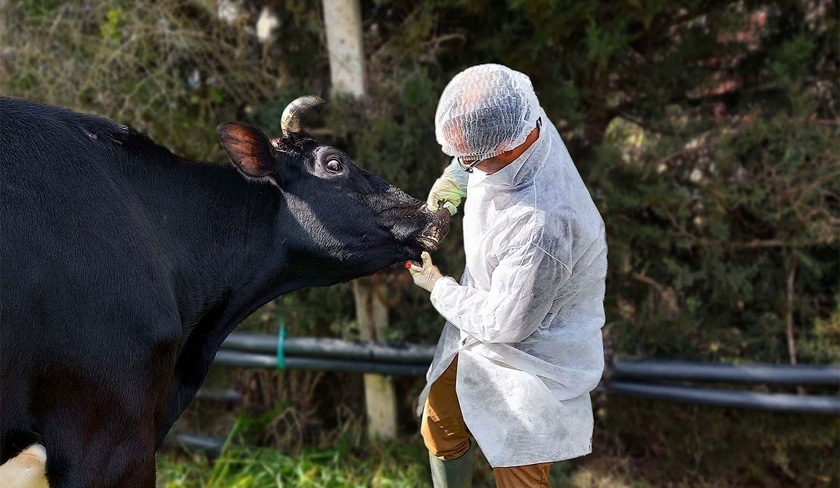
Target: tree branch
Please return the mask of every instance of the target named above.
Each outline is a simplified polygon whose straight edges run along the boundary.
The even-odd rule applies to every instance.
[[[638,281],[646,284],[655,289],[667,305],[670,312],[675,315],[679,313],[680,311],[676,301],[674,290],[659,283],[642,273],[634,273],[633,278]]]

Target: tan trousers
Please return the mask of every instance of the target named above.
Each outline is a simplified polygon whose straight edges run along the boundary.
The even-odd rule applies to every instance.
[[[456,459],[466,452],[470,445],[470,433],[464,421],[455,390],[458,357],[456,356],[448,368],[432,385],[425,405],[421,425],[421,434],[427,447],[432,454],[445,460]],[[493,468],[497,488],[551,488],[548,479],[551,462],[530,465],[499,468]]]

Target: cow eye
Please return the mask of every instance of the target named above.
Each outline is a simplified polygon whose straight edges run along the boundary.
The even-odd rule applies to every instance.
[[[329,159],[326,164],[326,168],[330,171],[336,173],[340,172],[342,170],[342,166],[340,162],[336,159]]]

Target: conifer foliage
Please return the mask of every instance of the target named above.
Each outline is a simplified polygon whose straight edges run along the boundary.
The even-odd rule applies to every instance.
[[[565,0],[363,0],[368,96],[362,100],[336,99],[308,116],[304,125],[319,137],[344,148],[361,167],[379,174],[421,199],[447,162],[434,138],[433,118],[438,96],[453,75],[472,64],[500,62],[529,75],[547,114],[561,132],[607,224],[609,252],[606,337],[610,356],[774,363],[840,363],[840,122],[838,115],[838,3],[830,0],[633,0],[602,2]],[[294,96],[313,93],[329,97],[328,62],[320,3],[297,0],[0,1],[0,94],[26,97],[97,113],[133,125],[184,156],[225,159],[214,140],[216,123],[245,118],[279,134],[280,111]],[[808,421],[775,419],[780,438],[758,437],[766,450],[724,472],[727,454],[714,466],[740,484],[745,464],[753,474],[771,465],[781,484],[811,484],[824,459],[811,453],[837,452],[836,428],[803,430]],[[719,411],[687,418],[685,408],[630,404],[640,409],[611,417],[618,445],[639,437],[672,439],[670,462],[695,464],[734,448],[713,431],[693,433],[685,446],[677,446],[684,422],[726,424]],[[353,298],[348,285],[304,291],[282,299],[291,334],[353,336]],[[426,297],[400,270],[384,276],[392,293],[390,340],[434,343],[442,323]],[[458,276],[464,265],[458,216],[435,261],[445,273]],[[275,331],[277,303],[250,319],[246,326]],[[268,14],[278,19],[268,36],[258,37],[257,21]],[[731,422],[733,429],[750,424],[745,415]],[[639,417],[646,419],[644,433],[634,429]]]

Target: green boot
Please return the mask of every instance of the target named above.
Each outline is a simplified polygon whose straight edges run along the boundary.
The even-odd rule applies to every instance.
[[[470,449],[458,458],[450,460],[443,460],[429,453],[430,464],[433,484],[434,488],[471,488],[473,475],[473,446],[470,442]]]

